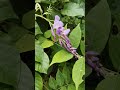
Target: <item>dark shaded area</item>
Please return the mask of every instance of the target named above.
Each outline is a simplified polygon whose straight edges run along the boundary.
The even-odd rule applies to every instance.
[[[10,1],[12,5],[14,10],[19,17],[20,17],[30,10],[34,9],[34,7],[35,1],[33,0],[10,0]]]
[[[34,50],[32,51],[24,52],[20,54],[21,58],[22,61],[27,64],[27,65],[30,69],[32,71],[33,77],[35,73],[34,74],[35,66],[34,68],[35,62],[35,51]]]

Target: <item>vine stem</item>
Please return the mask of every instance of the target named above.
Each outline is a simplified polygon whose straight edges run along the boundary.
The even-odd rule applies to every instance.
[[[50,22],[50,20],[41,15],[35,14],[35,16],[40,17],[47,21],[48,23],[49,21],[49,25],[52,26],[54,24]]]

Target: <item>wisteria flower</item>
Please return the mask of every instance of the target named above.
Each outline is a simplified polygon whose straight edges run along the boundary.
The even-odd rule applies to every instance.
[[[58,40],[60,45],[66,49],[66,50],[70,52],[76,57],[78,57],[78,53],[76,52],[76,48],[72,47],[71,43],[67,35],[69,34],[70,30],[71,29],[66,29],[65,30],[64,25],[62,21],[60,21],[60,17],[57,15],[56,14],[53,26],[51,28],[52,35],[54,36],[54,41],[56,41],[56,36],[58,36]]]

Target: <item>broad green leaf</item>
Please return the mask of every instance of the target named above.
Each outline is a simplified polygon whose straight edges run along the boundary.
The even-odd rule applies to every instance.
[[[86,42],[88,45],[88,50],[90,50],[95,51],[99,53],[104,49],[108,39],[110,30],[111,28],[111,15],[110,10],[108,5],[107,0],[100,0],[98,4],[93,8],[92,8],[86,16]]]
[[[46,39],[46,41],[45,39],[41,45],[42,48],[47,48],[52,46],[53,45],[53,41]]]
[[[44,55],[44,53],[43,49],[39,44],[35,43],[35,61],[40,62],[41,63],[43,59]]]
[[[72,74],[72,78],[75,84],[76,88],[76,90],[78,90],[79,85],[83,82],[83,79],[82,78],[85,73],[85,58],[84,57],[80,57],[79,60],[76,61],[73,67]]]
[[[55,63],[60,63],[65,62],[69,60],[73,57],[73,55],[65,50],[61,50],[59,51],[54,55],[51,63],[50,66]]]
[[[115,75],[117,76],[113,76],[105,79],[100,82],[97,87],[96,90],[119,90],[120,88],[120,75]]]
[[[39,35],[37,42],[41,45],[46,39],[46,38],[41,35]]]
[[[24,15],[22,19],[22,24],[28,29],[30,29],[34,27],[35,25],[35,19],[34,21],[35,18],[34,13],[35,15],[35,10],[32,10],[28,12],[24,14]]]
[[[38,24],[35,20],[35,35],[39,34],[43,34],[42,33],[39,26],[38,25]]]
[[[66,66],[66,63],[63,68],[62,75],[63,73],[63,77],[64,79],[66,84],[68,84],[70,82],[71,78],[70,74],[69,67]]]
[[[24,52],[34,50],[35,49],[34,42],[35,44],[34,39],[35,41],[35,36],[31,34],[25,34],[23,37],[16,42],[16,46],[19,50],[20,52]]]
[[[14,46],[8,44],[8,42],[7,44],[5,40],[3,42],[0,36],[0,82],[3,83],[16,87],[18,83],[18,78],[20,71],[20,56],[18,51],[17,50]],[[5,39],[7,38],[3,38]]]
[[[60,90],[67,90],[66,86],[62,86],[61,88],[60,86]]]
[[[70,2],[71,3],[66,3],[64,6],[64,7],[61,12],[63,15],[72,16],[84,16],[84,7],[80,6],[79,4]]]
[[[47,30],[44,34],[44,35],[46,38],[50,38],[51,36],[51,30]]]
[[[16,90],[34,90],[34,78],[31,71],[25,63],[21,61],[21,63],[19,64],[21,64],[18,77],[18,83],[17,84],[19,85],[16,86]],[[26,84],[26,82],[27,82],[27,83]]]
[[[0,17],[0,21],[3,21],[7,19],[14,19],[12,18],[17,19],[18,19],[18,18],[14,11],[13,10],[13,9],[9,0],[1,0],[0,3],[0,13],[1,11]]]
[[[43,90],[43,82],[42,78],[39,73],[35,72],[35,90]]]
[[[50,88],[55,89],[56,90],[57,88],[57,84],[56,80],[52,77],[50,76],[49,80],[49,84]]]
[[[41,62],[41,63],[36,62],[35,65],[35,70],[41,73],[43,73],[47,74],[47,72],[49,65],[49,59],[48,55],[44,52],[44,56]]]
[[[71,42],[73,47],[77,48],[79,46],[81,38],[81,31],[80,24],[78,24],[72,31],[69,36]]]
[[[60,70],[58,69],[56,76],[56,81],[58,86],[63,86],[64,82],[64,79],[62,74]]]
[[[120,71],[120,48],[119,50],[120,42],[120,34],[116,35],[115,37],[115,35],[111,35],[110,39],[109,40],[109,55],[111,59],[113,65],[116,70]]]

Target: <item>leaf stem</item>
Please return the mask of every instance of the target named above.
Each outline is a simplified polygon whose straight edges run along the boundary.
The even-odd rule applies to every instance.
[[[41,15],[35,14],[35,16],[40,17],[47,21],[48,22],[49,22],[49,25],[52,26],[53,24],[54,23],[50,22],[51,20],[48,19]]]

